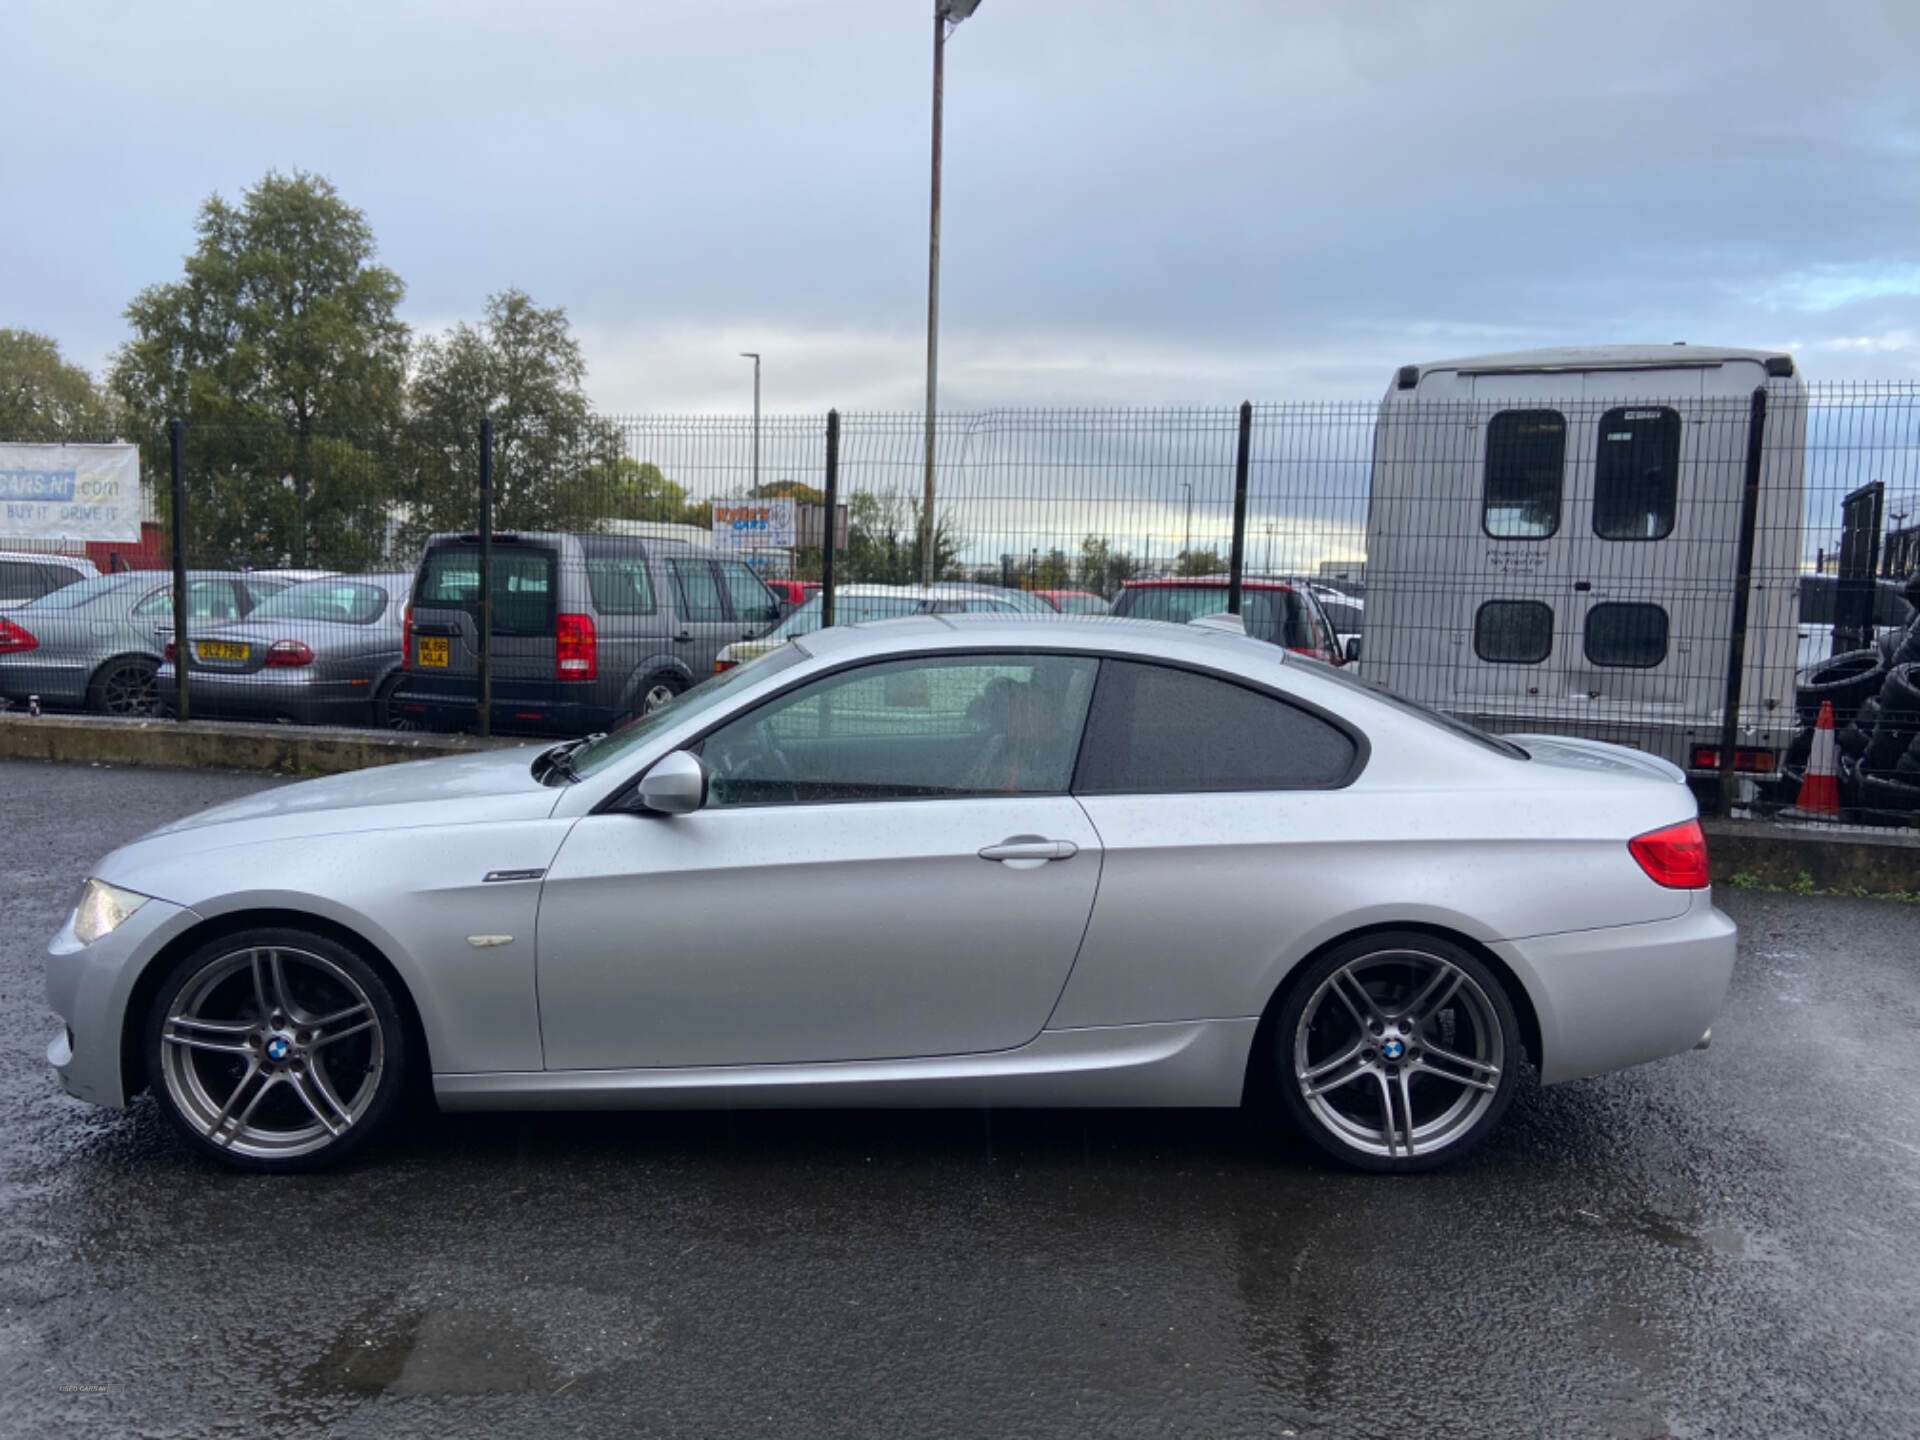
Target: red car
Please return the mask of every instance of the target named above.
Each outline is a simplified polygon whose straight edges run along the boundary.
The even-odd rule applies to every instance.
[[[1338,666],[1347,662],[1334,629],[1312,592],[1284,581],[1249,578],[1243,581],[1242,615],[1247,634]],[[1183,623],[1226,611],[1229,585],[1225,575],[1173,579],[1127,581],[1113,603],[1111,614]]]
[[[1110,612],[1109,603],[1101,597],[1090,592],[1060,589],[1056,590],[1037,590],[1032,593],[1045,600],[1056,610],[1068,614],[1083,614],[1104,615]]]
[[[783,614],[799,607],[822,588],[820,582],[777,579],[767,579],[763,577],[763,582],[775,595],[780,602]]]

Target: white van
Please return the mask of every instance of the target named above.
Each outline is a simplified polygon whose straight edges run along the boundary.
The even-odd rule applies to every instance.
[[[1670,760],[1699,777],[1715,772],[1721,732],[1749,441],[1760,391],[1759,484],[1736,768],[1761,775],[1774,769],[1795,728],[1796,583],[1801,563],[1806,390],[1788,354],[1687,346],[1622,346],[1532,351],[1402,367],[1379,408],[1371,472],[1362,675],[1494,731],[1548,731],[1628,744]]]

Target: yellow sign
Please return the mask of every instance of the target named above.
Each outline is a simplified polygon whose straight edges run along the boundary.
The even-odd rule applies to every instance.
[[[446,668],[449,664],[449,640],[444,637],[420,637],[418,641],[418,662],[424,667]]]

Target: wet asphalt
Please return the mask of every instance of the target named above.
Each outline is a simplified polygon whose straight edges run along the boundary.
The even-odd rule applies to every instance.
[[[287,1181],[227,1174],[177,1147],[147,1098],[120,1114],[62,1096],[48,1070],[40,952],[98,854],[176,815],[271,784],[258,776],[11,764],[0,774],[0,1434],[43,1436],[873,1436],[1649,1437],[1920,1436],[1920,906],[1739,892],[1720,897],[1742,925],[1741,964],[1712,1050],[1519,1098],[1499,1135],[1462,1165],[1431,1177],[1381,1180],[1332,1169],[1295,1139],[1235,1114],[1173,1112],[755,1113],[424,1118],[344,1171]]]

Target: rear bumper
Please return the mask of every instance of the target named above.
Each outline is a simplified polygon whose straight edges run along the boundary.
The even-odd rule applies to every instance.
[[[594,682],[519,681],[495,679],[490,727],[495,732],[571,736],[610,728],[616,716],[610,707],[593,702]],[[394,699],[401,716],[437,730],[466,730],[477,724],[478,686],[471,678],[427,678],[414,671],[403,676]]]
[[[1535,1008],[1541,1031],[1541,1082],[1550,1084],[1611,1071],[1677,1054],[1697,1046],[1723,1004],[1730,983],[1737,947],[1737,926],[1711,903],[1710,892],[1695,892],[1688,910],[1674,919],[1498,942],[1491,947],[1521,979]]]
[[[196,716],[215,714],[274,719],[284,717],[303,724],[343,723],[348,720],[364,721],[373,697],[373,685],[300,677],[293,671],[235,675],[193,668],[189,673],[189,703]],[[157,682],[162,699],[172,698],[173,666],[162,665]]]

